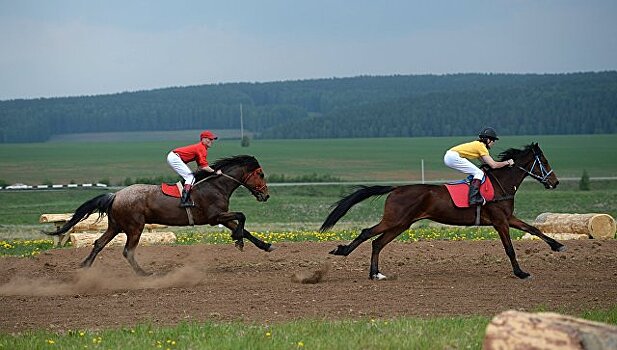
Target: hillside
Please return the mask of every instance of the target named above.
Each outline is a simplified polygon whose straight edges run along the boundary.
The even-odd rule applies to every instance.
[[[617,132],[617,72],[561,74],[472,74],[359,77],[261,83],[234,83],[170,88],[95,96],[0,101],[0,143],[41,142],[49,140],[53,135],[94,132],[179,130],[207,128],[216,129],[238,129],[240,125],[240,104],[243,106],[244,128],[262,138],[316,138],[414,136],[445,136],[474,135],[482,125],[492,125],[502,134],[592,134]]]

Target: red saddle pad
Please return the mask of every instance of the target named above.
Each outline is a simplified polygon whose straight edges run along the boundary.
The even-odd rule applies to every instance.
[[[456,207],[463,207],[461,208],[469,207],[469,184],[465,183],[461,183],[457,184],[446,184],[444,185],[447,189]],[[481,184],[480,189],[480,193],[484,199],[488,202],[494,200],[494,189],[489,177],[485,177],[485,181]]]
[[[170,196],[178,198],[182,197],[181,196],[181,194],[178,188],[177,184],[172,184],[162,183],[161,185],[161,189],[164,194]]]

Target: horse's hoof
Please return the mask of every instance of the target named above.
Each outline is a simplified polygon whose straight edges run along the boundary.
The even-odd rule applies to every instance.
[[[567,250],[567,246],[563,245],[559,246],[561,247],[557,247],[554,251],[561,252],[563,252]]]
[[[270,245],[266,250],[266,252],[271,252],[277,249],[278,248],[272,245]]]
[[[343,245],[339,245],[338,247],[330,251],[329,254],[336,255],[346,255],[343,252],[344,247]]]
[[[243,251],[244,246],[244,242],[242,241],[235,241],[235,246],[239,251]]]
[[[526,280],[531,279],[531,275],[529,273],[523,272],[519,272],[521,273],[516,274],[517,277],[523,280]]]
[[[378,274],[374,274],[371,276],[371,280],[386,280],[387,278],[388,277],[380,273],[376,273]]]

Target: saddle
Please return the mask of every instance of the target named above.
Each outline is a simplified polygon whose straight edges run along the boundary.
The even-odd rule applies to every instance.
[[[469,187],[470,183],[473,178],[471,175],[467,178],[454,182],[444,184],[448,191],[456,207],[463,208],[469,207]],[[480,193],[487,203],[494,199],[495,195],[493,186],[488,176],[485,175],[481,183],[480,188]]]
[[[178,182],[174,184],[162,183],[161,185],[161,189],[164,194],[171,197],[180,198],[181,196],[183,186],[182,188],[182,182]]]
[[[180,181],[174,184],[162,183],[161,188],[163,194],[176,198],[181,198],[183,187],[183,185]],[[191,207],[185,207],[188,219],[188,221],[190,226],[194,226],[194,221],[193,216],[191,212]]]

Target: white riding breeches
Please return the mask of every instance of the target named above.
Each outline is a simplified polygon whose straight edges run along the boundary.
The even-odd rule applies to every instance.
[[[448,150],[444,156],[444,164],[449,167],[456,170],[469,175],[472,175],[474,179],[482,180],[484,175],[483,171],[467,159],[460,156],[456,151]]]
[[[189,184],[192,185],[194,181],[194,177],[191,170],[182,160],[177,154],[173,152],[169,152],[167,158],[167,162],[173,170],[181,176],[185,180],[185,184]]]

